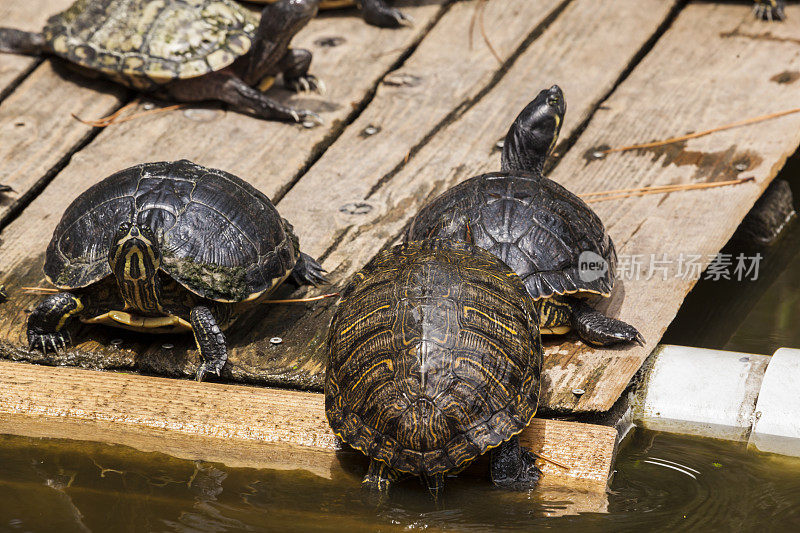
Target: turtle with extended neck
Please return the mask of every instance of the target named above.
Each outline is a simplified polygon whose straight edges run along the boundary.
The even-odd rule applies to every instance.
[[[598,216],[583,200],[543,175],[544,163],[556,144],[566,109],[563,93],[557,85],[541,92],[520,114],[511,127],[504,141],[501,171],[473,177],[448,190],[424,207],[413,220],[405,238],[410,241],[432,238],[465,240],[489,251],[504,261],[521,277],[530,295],[536,300],[540,315],[540,329],[543,334],[564,334],[574,329],[583,341],[593,345],[606,345],[622,342],[645,342],[636,328],[624,322],[604,315],[592,307],[587,300],[592,297],[609,297],[612,291],[617,257],[613,243]]]

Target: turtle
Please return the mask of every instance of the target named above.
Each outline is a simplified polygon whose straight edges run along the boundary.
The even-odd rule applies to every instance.
[[[484,453],[490,450],[490,476],[495,485],[514,490],[534,489],[540,476],[533,453],[521,446],[518,436],[536,415],[540,391],[543,354],[535,307],[519,277],[495,256],[468,243],[435,239],[403,243],[378,254],[346,285],[330,326],[327,342],[327,364],[324,389],[326,415],[333,432],[344,442],[371,458],[362,486],[379,494],[388,492],[393,482],[412,475],[422,478],[435,498],[442,492],[445,475],[456,474]]]
[[[290,223],[281,217],[268,198],[247,182],[227,172],[184,161],[143,163],[117,172],[88,188],[67,207],[47,247],[43,271],[47,280],[61,291],[47,296],[30,313],[26,327],[30,349],[61,351],[72,341],[67,326],[77,317],[82,323],[107,325],[148,333],[193,332],[202,362],[195,376],[200,382],[208,371],[218,375],[227,359],[227,346],[222,330],[233,323],[241,306],[264,297],[290,276],[298,284],[318,285],[326,280],[319,262],[299,251],[299,242]]]
[[[617,257],[614,245],[598,215],[579,197],[543,175],[544,162],[555,146],[566,109],[563,91],[555,85],[542,91],[524,108],[508,131],[503,144],[501,171],[475,176],[449,189],[422,208],[410,223],[405,238],[412,241],[430,238],[457,239],[472,243],[493,253],[511,267],[520,277],[539,308],[541,333],[546,334],[564,334],[574,329],[586,343],[601,346],[622,342],[644,343],[644,339],[634,327],[622,321],[605,316],[587,303],[587,297],[609,297],[613,287]]]
[[[189,102],[217,100],[267,119],[321,123],[319,116],[311,111],[290,108],[263,94],[278,74],[282,74],[286,86],[294,90],[319,90],[322,86],[319,80],[308,72],[312,57],[310,51],[288,48],[292,38],[316,14],[319,0],[280,0],[264,7],[260,18],[233,0],[76,0],[68,9],[49,18],[41,34],[0,27],[0,52],[33,55],[51,54],[65,59],[80,71],[91,76],[98,73],[126,86],[172,101]]]
[[[372,25],[382,27],[394,27],[407,26],[413,24],[413,19],[399,10],[391,7],[387,5],[386,0],[320,0],[319,9],[334,9],[351,7],[355,6],[361,9],[362,15],[366,22]],[[271,3],[276,0],[251,0],[257,3]]]

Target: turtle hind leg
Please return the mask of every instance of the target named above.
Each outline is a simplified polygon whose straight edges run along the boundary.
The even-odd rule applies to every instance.
[[[362,11],[362,15],[366,22],[372,25],[382,27],[392,27],[411,26],[414,22],[412,17],[406,15],[399,10],[388,6],[384,0],[360,0],[360,4]]]
[[[298,285],[310,285],[317,286],[328,281],[324,274],[326,272],[322,266],[315,259],[308,255],[301,252],[299,257],[291,273],[292,280]]]
[[[318,125],[324,123],[317,113],[308,110],[296,109],[284,105],[268,97],[263,93],[251,87],[230,71],[223,71],[211,73],[201,77],[175,81],[166,86],[164,90],[171,99],[180,102],[220,101],[232,106],[237,109],[250,111],[256,116],[262,119],[314,124]]]
[[[382,462],[371,458],[368,470],[362,481],[361,488],[370,492],[377,493],[384,495],[388,494],[393,484],[401,478],[401,474]]]
[[[492,481],[497,487],[513,490],[529,490],[536,487],[541,476],[541,471],[535,466],[535,456],[519,444],[519,438],[515,436],[491,451],[490,462],[490,473]]]
[[[202,381],[206,373],[213,373],[219,376],[228,356],[225,336],[222,332],[212,311],[208,307],[200,305],[193,308],[190,313],[190,322],[192,326],[194,337],[201,356],[202,362],[196,373],[196,381]]]
[[[586,343],[597,346],[603,346],[625,342],[634,342],[640,345],[644,345],[644,339],[637,329],[624,322],[604,315],[580,299],[571,298],[572,308],[571,320],[572,327]]]
[[[434,501],[438,503],[443,492],[445,480],[445,473],[438,473],[436,474],[423,476],[426,486]]]
[[[781,21],[785,20],[785,0],[755,0],[753,8],[756,17],[762,20],[773,21]]]
[[[46,43],[42,34],[18,30],[11,28],[0,28],[0,52],[27,55],[40,55],[46,51]]]
[[[40,349],[45,355],[50,348],[53,352],[58,352],[66,348],[72,342],[67,330],[65,329],[70,320],[84,310],[83,304],[77,296],[67,292],[50,295],[43,299],[28,317],[27,326],[27,336],[30,349]]]

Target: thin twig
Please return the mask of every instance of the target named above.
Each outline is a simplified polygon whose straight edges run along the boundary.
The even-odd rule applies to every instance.
[[[568,471],[571,470],[569,466],[565,464],[552,459],[545,456],[538,452],[531,450],[532,453],[536,456],[545,461],[553,464],[562,468],[563,468]]]
[[[120,124],[126,122],[151,114],[162,113],[167,112],[185,107],[185,104],[176,104],[161,108],[152,109],[139,112],[121,119],[117,119],[123,111],[137,104],[139,102],[135,101],[125,106],[111,115],[94,121],[87,121],[80,118],[73,114],[72,116],[83,123],[91,126],[101,128],[109,126],[113,124]]]
[[[748,177],[735,180],[720,182],[689,184],[670,186],[660,186],[649,188],[631,189],[627,193],[591,198],[584,201],[587,203],[594,203],[631,197],[637,197],[652,194],[663,194],[682,191],[707,189],[733,185],[754,181],[754,177]],[[605,193],[589,193],[590,194],[601,195]],[[621,191],[609,191],[609,194],[616,192]]]
[[[751,118],[725,125],[710,129],[664,140],[647,143],[608,149],[598,151],[604,154],[657,147],[704,136],[712,133],[760,122],[800,112],[800,107],[788,110],[782,111],[766,115]]]
[[[328,298],[334,297],[339,295],[339,293],[330,293],[314,297],[306,298],[294,299],[272,300],[267,300],[263,303],[278,304],[295,303],[312,302],[317,301]]]
[[[692,188],[704,188],[710,183],[693,183],[691,184],[676,184],[657,186],[651,186],[635,188],[621,189],[597,192],[583,193],[578,196],[583,198],[593,196],[615,195],[616,194],[652,191],[656,192],[668,189],[683,188],[691,189]],[[715,187],[719,186],[734,185],[754,180],[754,178],[749,177],[732,180],[717,182],[712,182]]]
[[[53,288],[37,287],[21,287],[21,289],[29,292],[44,293],[57,293],[61,291],[58,289]]]
[[[483,39],[492,54],[501,66],[504,63],[502,58],[495,49],[490,41],[485,27],[484,20],[485,8],[488,0],[480,0],[479,7],[480,5],[480,10],[479,25]]]

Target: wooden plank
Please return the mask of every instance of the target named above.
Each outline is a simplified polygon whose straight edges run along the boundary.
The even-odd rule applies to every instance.
[[[49,16],[69,6],[75,0],[4,0],[0,5],[0,20],[3,26],[12,27],[28,31],[40,31]],[[0,101],[13,86],[32,69],[36,66],[38,59],[36,58],[6,54],[0,54]]]
[[[329,429],[324,410],[324,399],[322,394],[213,383],[200,383],[117,373],[50,367],[2,361],[0,365],[0,432],[33,436],[42,436],[111,442],[149,451],[159,451],[182,457],[217,461],[238,466],[247,465],[272,468],[305,468],[330,478],[330,462],[342,445]],[[551,486],[570,485],[596,490],[605,489],[615,452],[616,429],[610,427],[551,420],[536,419],[521,435],[522,444],[568,466],[569,470],[541,461],[540,467]],[[301,446],[318,452],[325,451],[327,456],[304,453],[295,460],[286,446]]]
[[[260,121],[232,113],[223,118],[221,112],[206,111],[221,118],[208,124],[195,123],[179,112],[113,126],[73,158],[70,164],[26,211],[21,219],[4,232],[6,252],[0,260],[0,270],[11,273],[5,283],[7,288],[41,284],[41,254],[59,217],[53,217],[83,188],[118,169],[144,160],[186,157],[208,165],[233,171],[273,196],[289,185],[323,139],[317,131]],[[419,142],[449,113],[477,95],[490,83],[500,65],[476,29],[471,41],[469,28],[475,16],[475,4],[458,3],[447,12],[403,66],[385,78],[372,104],[344,134],[344,140],[317,173],[326,182],[355,160],[363,161],[354,172],[356,179],[388,170],[381,157],[371,157],[374,146],[395,143],[395,133],[411,144]],[[6,355],[18,358],[110,368],[137,368],[174,375],[189,375],[198,362],[189,338],[165,341],[176,346],[167,354],[161,348],[164,339],[149,347],[136,336],[124,335],[123,350],[106,345],[120,333],[103,328],[92,330],[93,338],[57,360],[23,350],[25,312],[40,296],[20,293],[0,311]],[[378,76],[373,63],[381,64],[375,48],[396,55],[397,32],[373,29],[358,19],[337,19],[314,21],[298,40],[313,47],[322,75],[333,88],[330,102],[347,101],[365,90],[352,88]],[[560,6],[545,0],[516,0],[486,4],[485,25],[493,48],[505,58],[512,56],[541,21]],[[271,329],[254,331],[240,323],[241,336],[231,338],[232,348],[226,374],[248,380],[268,381],[255,372],[264,365],[263,349],[272,347],[263,341],[275,335]],[[314,228],[324,229],[324,220],[314,220],[314,204],[306,198],[299,203],[311,212],[290,212]],[[231,138],[259,138],[272,130],[276,134],[262,147],[225,141]],[[366,144],[360,133],[371,123],[384,128]],[[345,35],[348,41],[332,49],[321,44]],[[323,115],[331,122],[345,116],[339,107]],[[421,15],[434,16],[431,4],[417,9]],[[363,42],[379,41],[380,47],[359,48]],[[314,243],[301,242],[303,249],[314,248]],[[246,347],[255,339],[261,341],[253,349]],[[291,311],[296,313],[307,309],[299,305]],[[348,46],[347,53],[333,52]],[[213,149],[224,142],[225,150]],[[399,162],[403,156],[396,151],[395,157]]]
[[[73,152],[91,137],[95,129],[76,120],[71,115],[94,117],[106,115],[118,107],[126,94],[126,90],[120,86],[101,80],[86,80],[77,83],[64,78],[65,70],[61,64],[55,64],[48,61],[36,68],[0,105],[0,183],[13,187],[14,191],[0,202],[0,225],[19,202],[35,194],[39,186],[63,165]]]

